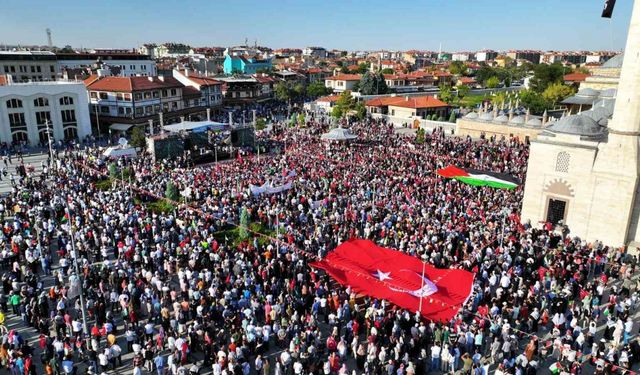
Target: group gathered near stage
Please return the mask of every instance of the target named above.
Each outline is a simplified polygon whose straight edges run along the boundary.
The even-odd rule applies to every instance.
[[[640,368],[638,265],[635,252],[573,237],[569,228],[549,223],[521,222],[520,211],[530,147],[522,140],[458,138],[440,129],[425,133],[399,132],[390,124],[370,118],[342,123],[349,136],[345,141],[322,139],[334,124],[327,117],[307,112],[303,125],[280,121],[257,136],[263,144],[278,146],[257,155],[245,147],[229,160],[197,166],[185,157],[155,160],[142,154],[134,158],[104,158],[100,149],[92,147],[57,149],[41,175],[28,171],[12,179],[12,191],[0,199],[2,288],[0,298],[3,325],[0,352],[0,374],[56,374],[375,375],[580,373],[631,374]],[[473,180],[482,170],[483,180]]]

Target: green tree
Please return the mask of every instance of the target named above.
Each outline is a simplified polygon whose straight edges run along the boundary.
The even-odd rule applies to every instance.
[[[574,94],[575,92],[573,88],[562,83],[557,82],[553,83],[546,88],[542,94],[542,96],[547,102],[551,104],[555,104]]]
[[[303,126],[305,125],[305,117],[304,113],[299,113],[297,119],[298,126],[302,127]]]
[[[456,122],[456,115],[454,111],[451,111],[450,117],[449,118],[449,122],[454,123]]]
[[[108,167],[108,169],[109,175],[111,179],[116,179],[118,176],[118,169],[115,163],[110,163]]]
[[[415,143],[418,144],[424,144],[425,140],[425,131],[423,128],[419,128],[416,130],[416,134]]]
[[[485,84],[485,83],[489,78],[497,75],[496,71],[497,70],[493,68],[485,65],[486,66],[483,66],[476,72],[475,77],[477,82],[481,84]]]
[[[356,113],[356,118],[359,120],[363,120],[366,116],[366,108],[363,102],[362,103],[361,101],[356,103],[354,109]]]
[[[350,72],[350,71],[347,66],[348,65],[343,65],[340,70],[341,73],[345,74],[349,74]]]
[[[300,98],[304,96],[306,92],[306,86],[302,83],[295,83],[292,88],[292,92],[294,96],[295,99]]]
[[[146,145],[146,139],[144,130],[144,126],[134,126],[132,131],[130,144],[134,147],[144,149]]]
[[[240,216],[239,237],[239,239],[243,241],[249,238],[248,226],[249,224],[248,212],[246,207],[243,207]]]
[[[470,92],[470,88],[468,86],[464,85],[458,85],[456,88],[458,97],[461,99],[465,97]]]
[[[324,84],[322,81],[317,81],[308,85],[306,89],[306,95],[311,98],[316,98],[322,96],[327,95],[330,91]]]
[[[546,65],[548,64],[539,64],[535,66],[534,71],[534,75],[530,82],[531,87],[535,92],[541,93],[545,91],[547,87],[554,83],[562,82],[565,72],[565,68],[561,64],[555,63],[557,64]]]
[[[362,74],[368,72],[370,67],[368,63],[360,63],[358,66],[357,73]]]
[[[266,122],[265,118],[259,117],[261,118],[257,118],[256,123],[256,130],[262,130],[266,128]]]
[[[384,68],[386,69],[382,69],[381,72],[383,74],[394,74],[394,70],[391,68]]]
[[[486,87],[489,88],[496,88],[500,85],[500,81],[498,77],[494,76],[489,78],[488,78],[485,83]]]
[[[363,76],[359,83],[358,88],[359,92],[363,95],[376,95],[383,94],[387,93],[388,89],[386,82],[383,75],[379,73],[378,74],[367,72]]]
[[[170,181],[166,183],[165,198],[166,198],[172,201],[178,201],[179,197],[179,195],[177,189],[175,185],[172,181]]]
[[[449,68],[449,72],[452,74],[457,75],[465,75],[467,72],[467,66],[461,61],[454,61],[450,64]]]
[[[286,82],[280,82],[276,84],[274,92],[277,99],[286,102],[292,99],[293,97],[293,91],[290,85]]]
[[[519,92],[519,99],[522,105],[526,108],[530,109],[533,114],[542,114],[549,107],[549,103],[545,100],[541,94],[530,89],[528,90],[523,90]]]
[[[439,93],[438,98],[443,101],[447,103],[451,103],[453,100],[454,96],[451,89],[451,86],[443,84],[442,83],[439,87]]]
[[[356,103],[355,100],[347,90],[341,93],[332,110],[332,116],[337,118],[341,118],[345,116],[347,112],[355,108]]]

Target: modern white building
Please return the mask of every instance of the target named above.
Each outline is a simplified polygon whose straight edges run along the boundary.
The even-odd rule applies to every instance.
[[[302,54],[306,56],[310,56],[318,58],[326,58],[327,56],[327,52],[325,48],[321,47],[307,47],[303,49]]]
[[[357,83],[361,80],[362,76],[355,74],[338,74],[340,75],[325,78],[325,87],[332,89],[335,92],[341,92],[349,90],[350,92],[354,88],[356,83]]]
[[[8,81],[6,85],[0,85],[0,142],[12,143],[25,142],[31,145],[46,145],[48,141],[47,124],[53,129],[53,140],[61,140],[82,139],[91,134],[91,125],[90,121],[87,91],[83,82],[57,80],[52,82],[12,83]]]
[[[108,67],[112,74],[123,77],[146,76],[157,76],[156,62],[148,55],[144,55],[136,53],[122,53],[60,53],[56,54],[57,60],[58,71],[62,71],[65,69],[81,69],[94,66],[99,63],[103,67]]]
[[[46,81],[51,81],[60,78],[56,60],[56,55],[48,51],[0,51],[0,75],[11,75],[13,82]]]

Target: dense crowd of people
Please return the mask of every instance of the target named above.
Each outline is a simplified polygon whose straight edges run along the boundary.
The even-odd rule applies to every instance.
[[[438,129],[421,139],[397,134],[391,125],[370,119],[349,124],[360,139],[347,144],[322,143],[319,136],[329,128],[327,119],[308,114],[305,128],[283,128],[262,137],[282,146],[283,152],[261,156],[243,155],[229,162],[192,166],[183,158],[154,161],[149,157],[103,161],[97,149],[59,151],[56,168],[49,168],[44,175],[21,177],[0,205],[3,222],[1,320],[15,316],[39,338],[29,341],[13,326],[3,332],[0,364],[16,374],[124,373],[244,375],[357,374],[415,375],[439,372],[526,374],[553,371],[580,374],[586,366],[599,373],[625,373],[640,361],[640,347],[633,318],[638,306],[637,259],[621,249],[581,240],[549,224],[520,222],[519,213],[523,189],[505,190],[471,186],[437,176],[436,169],[451,165],[507,173],[524,182],[529,147],[515,139],[473,139],[452,137]],[[439,268],[462,268],[475,273],[473,296],[450,322],[432,322],[382,301],[356,294],[309,265],[349,238],[367,238],[380,245],[424,259]],[[249,186],[293,184],[280,193],[253,195]],[[184,196],[162,202],[170,184]]]

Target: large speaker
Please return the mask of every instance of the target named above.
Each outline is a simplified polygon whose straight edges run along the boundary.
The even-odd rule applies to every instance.
[[[240,128],[236,128],[231,130],[231,142],[234,147],[255,147],[255,133],[253,127],[244,127]]]

